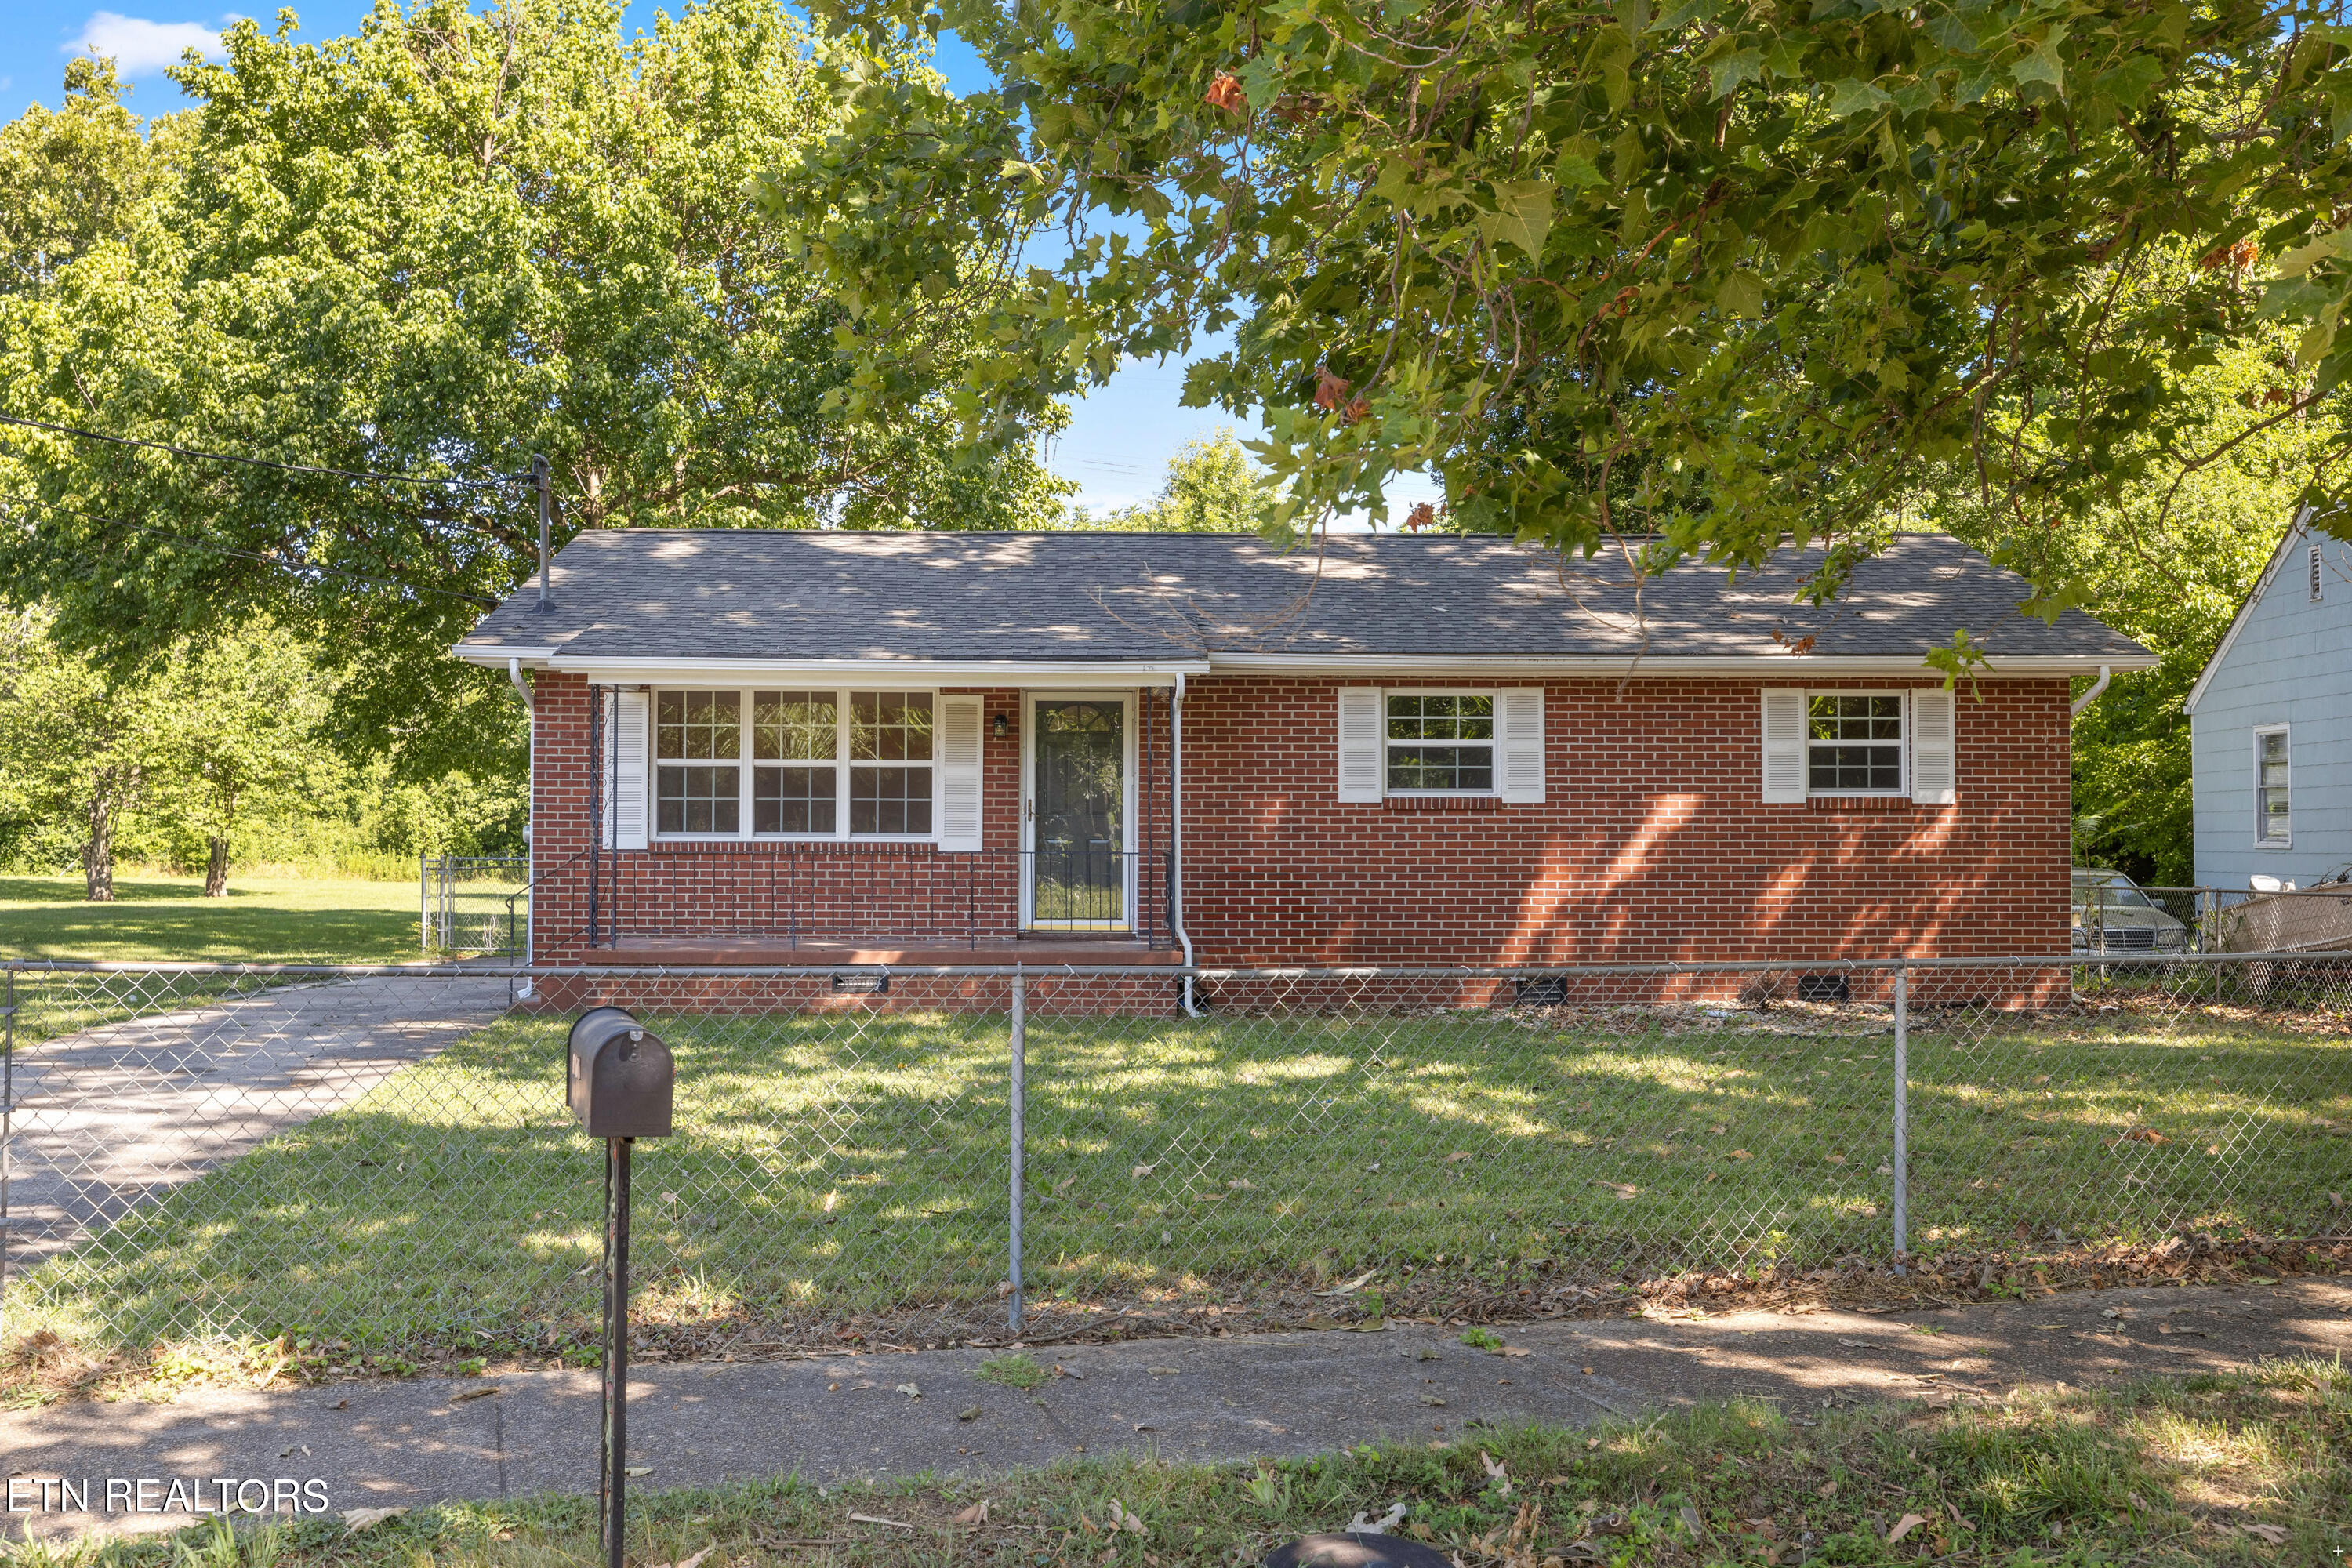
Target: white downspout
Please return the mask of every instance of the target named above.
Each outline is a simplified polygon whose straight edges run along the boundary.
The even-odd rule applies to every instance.
[[[2111,677],[2111,668],[2104,665],[2098,668],[2098,673],[2094,684],[2078,699],[2070,703],[2070,721],[2080,716],[2099,696],[2108,686]]]
[[[519,658],[509,658],[509,679],[527,711],[527,817],[524,832],[526,842],[526,892],[529,899],[526,914],[526,949],[523,961],[527,965],[535,962],[535,919],[537,897],[535,888],[536,849],[534,831],[536,794],[535,743],[536,735],[535,710],[531,691],[523,679]],[[530,994],[530,982],[525,979],[518,994],[526,997]]]
[[[1171,695],[1171,868],[1172,904],[1171,924],[1181,949],[1187,973],[1182,982],[1181,1004],[1188,1017],[1202,1016],[1195,998],[1194,981],[1190,972],[1194,963],[1193,948],[1184,925],[1181,865],[1181,711],[1186,679],[1181,670],[1176,672]]]

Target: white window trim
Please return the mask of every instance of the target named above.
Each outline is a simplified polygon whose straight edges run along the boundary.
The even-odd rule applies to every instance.
[[[2293,747],[2290,723],[2282,722],[2254,726],[2251,731],[2252,795],[2255,831],[2252,847],[2257,849],[2280,850],[2292,849],[2294,819]],[[2288,833],[2284,838],[2263,837],[2263,831],[2266,819],[2262,782],[2263,743],[2264,738],[2272,733],[2286,737],[2287,793],[2289,797]]]
[[[1826,688],[1803,689],[1803,731],[1801,758],[1808,798],[1846,799],[1850,798],[1909,797],[1913,793],[1911,753],[1914,733],[1910,689],[1867,689]],[[1817,697],[1897,697],[1901,731],[1896,741],[1899,777],[1898,787],[1865,789],[1855,788],[1817,789],[1811,785],[1811,754],[1814,742],[1810,733],[1811,702]]]
[[[649,842],[672,844],[756,842],[765,844],[934,844],[940,841],[940,769],[937,726],[941,697],[937,689],[919,685],[839,687],[766,683],[742,687],[670,683],[648,689],[646,796]],[[850,702],[854,692],[884,690],[929,696],[933,703],[934,757],[914,765],[929,767],[932,776],[932,832],[918,835],[851,834],[850,829]],[[660,799],[659,770],[665,765],[694,765],[703,759],[663,759],[658,756],[658,703],[662,692],[723,692],[735,691],[739,700],[740,755],[731,761],[738,772],[739,830],[733,833],[675,833],[659,830]],[[756,759],[752,754],[753,692],[761,690],[829,691],[835,701],[835,754],[829,765],[824,759]],[[754,768],[761,766],[832,766],[835,774],[836,830],[830,834],[754,833]],[[713,760],[717,765],[730,765],[726,760]]]
[[[1502,698],[1501,689],[1452,686],[1386,687],[1379,689],[1380,713],[1379,767],[1381,795],[1386,798],[1496,798],[1501,795],[1504,771]],[[1387,734],[1386,701],[1392,697],[1424,697],[1429,696],[1483,698],[1490,702],[1490,722],[1495,732],[1486,743],[1490,751],[1490,786],[1484,789],[1402,789],[1388,786],[1388,757],[1391,742]]]

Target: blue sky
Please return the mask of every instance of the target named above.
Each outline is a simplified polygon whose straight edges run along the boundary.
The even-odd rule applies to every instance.
[[[0,117],[12,119],[35,101],[55,106],[61,95],[62,70],[71,54],[94,50],[113,55],[132,88],[130,105],[143,115],[167,112],[185,103],[179,89],[162,73],[188,47],[208,47],[223,26],[244,13],[176,4],[160,6],[146,0],[117,0],[120,11],[67,0],[0,0]],[[1107,385],[1074,405],[1072,426],[1053,444],[1049,456],[1054,468],[1080,486],[1077,503],[1102,510],[1143,500],[1158,490],[1169,458],[1186,442],[1237,424],[1223,411],[1187,409],[1179,405],[1184,366],[1171,362],[1124,366]],[[311,0],[297,7],[302,37],[321,39],[351,31],[367,8],[364,0]],[[951,38],[943,47],[940,62],[958,89],[968,90],[984,84],[982,70],[969,50]],[[1435,487],[1417,478],[1400,479],[1389,488],[1398,515],[1420,500],[1435,498]],[[627,15],[631,27],[650,24],[654,6],[636,0]],[[1242,425],[1239,434],[1254,435],[1255,425]]]

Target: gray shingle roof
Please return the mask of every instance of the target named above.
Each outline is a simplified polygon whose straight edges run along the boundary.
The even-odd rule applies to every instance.
[[[1846,595],[1825,609],[1790,604],[1798,584],[1820,563],[1819,551],[1784,552],[1768,570],[1728,585],[1724,572],[1689,562],[1646,585],[1639,609],[1609,557],[1584,563],[1491,535],[1347,536],[1286,556],[1248,535],[627,530],[583,533],[558,554],[551,574],[552,611],[536,612],[534,582],[488,614],[457,650],[475,658],[552,647],[562,658],[1081,661],[1170,661],[1218,654],[1626,657],[1642,650],[1649,660],[1777,655],[1790,640],[1811,636],[1816,657],[1916,658],[1964,626],[1994,657],[2137,661],[2139,646],[2075,610],[2047,625],[2017,610],[2027,584],[1948,536],[1906,533],[1858,570]]]

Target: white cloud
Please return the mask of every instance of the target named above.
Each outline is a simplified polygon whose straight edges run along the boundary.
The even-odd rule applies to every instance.
[[[192,22],[163,23],[102,10],[91,14],[78,37],[61,47],[62,54],[111,58],[124,77],[151,73],[179,63],[186,50],[193,48],[211,58],[220,57],[220,31],[239,18],[231,14],[214,25]]]

